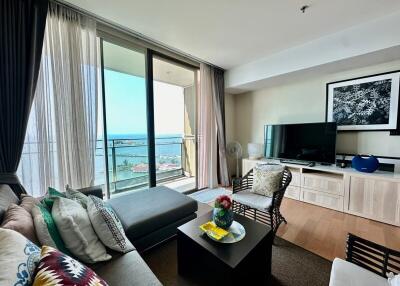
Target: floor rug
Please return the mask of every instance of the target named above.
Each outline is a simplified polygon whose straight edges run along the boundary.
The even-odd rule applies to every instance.
[[[325,286],[329,284],[330,271],[331,267],[331,262],[278,237],[276,237],[273,247],[272,262],[272,282],[268,285],[285,286]],[[176,249],[177,245],[176,238],[165,243],[144,253],[142,256],[146,262],[164,286],[175,285],[173,286],[213,285],[209,283],[200,283],[196,281],[191,281],[178,275],[177,269]]]
[[[231,195],[231,192],[227,190],[224,188],[215,188],[213,189],[207,189],[199,191],[189,195],[192,198],[199,202],[204,203],[209,203],[214,201],[218,196],[223,195]]]

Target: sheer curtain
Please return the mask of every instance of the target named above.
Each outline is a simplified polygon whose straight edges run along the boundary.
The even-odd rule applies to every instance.
[[[217,158],[217,127],[214,114],[214,110],[212,94],[211,66],[204,64],[200,64],[200,90],[198,102],[198,112],[199,116],[198,129],[199,142],[198,149],[199,155],[198,171],[199,169],[198,180],[198,189],[207,188],[214,188],[218,186],[218,175],[217,167],[218,163]]]
[[[67,183],[74,188],[86,187],[93,184],[95,176],[95,156],[97,125],[98,71],[98,54],[95,21],[57,4],[51,2],[48,13],[39,76],[22,157],[18,172],[27,192],[36,195],[41,195],[51,186],[62,190]]]

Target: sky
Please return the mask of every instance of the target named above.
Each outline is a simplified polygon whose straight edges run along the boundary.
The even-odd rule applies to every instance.
[[[108,134],[147,134],[146,103],[146,91],[144,78],[106,69],[104,73],[105,81],[106,110],[107,116],[107,130]],[[156,134],[183,134],[184,130],[184,105],[183,88],[179,86],[164,83],[155,81],[154,84],[154,90],[155,130]]]

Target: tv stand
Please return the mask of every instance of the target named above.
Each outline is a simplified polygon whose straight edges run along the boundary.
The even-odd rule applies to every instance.
[[[292,176],[292,180],[285,193],[285,197],[288,198],[350,214],[386,223],[400,227],[400,172],[393,172],[377,171],[373,173],[365,173],[359,172],[351,168],[341,168],[334,165],[328,166],[324,166],[320,164],[313,166],[307,166],[307,162],[296,161],[289,163],[285,160],[280,162],[291,170]],[[279,160],[269,159],[265,159],[253,160],[244,158],[242,161],[242,172],[244,175],[258,164],[273,163],[279,163]]]
[[[295,160],[282,160],[284,159],[280,160],[281,163],[288,164],[302,165],[303,166],[313,167],[317,164],[314,162],[299,161]]]

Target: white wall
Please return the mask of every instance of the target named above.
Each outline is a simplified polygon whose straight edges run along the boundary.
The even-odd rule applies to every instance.
[[[377,65],[308,79],[296,82],[290,82],[280,85],[246,93],[226,96],[226,109],[227,141],[236,140],[242,144],[245,152],[244,156],[247,156],[247,142],[263,142],[264,136],[263,132],[265,124],[311,122],[325,121],[326,83],[341,80],[395,70],[400,70],[400,60]],[[400,157],[400,136],[389,136],[389,131],[369,132],[342,132],[338,134],[337,145],[337,152],[352,153],[373,154],[383,156],[395,156]]]

